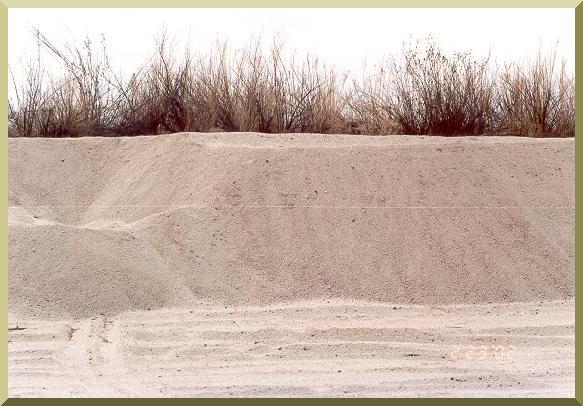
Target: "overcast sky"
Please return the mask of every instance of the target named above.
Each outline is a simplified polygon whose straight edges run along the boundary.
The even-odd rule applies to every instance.
[[[550,47],[558,40],[558,52],[574,66],[574,9],[281,9],[16,9],[9,9],[9,64],[14,69],[23,55],[34,53],[34,41],[30,32],[35,26],[58,44],[62,39],[81,38],[87,35],[97,38],[101,34],[105,35],[113,65],[131,70],[151,54],[154,36],[165,25],[169,33],[184,41],[189,39],[192,47],[204,50],[218,38],[230,41],[234,47],[248,42],[250,37],[259,35],[269,40],[277,33],[284,34],[288,48],[314,52],[324,61],[342,70],[358,71],[366,59],[370,66],[389,53],[399,51],[403,42],[412,38],[421,38],[431,35],[446,49],[471,49],[475,54],[485,55],[491,50],[492,56],[499,61],[534,56],[539,45]]]

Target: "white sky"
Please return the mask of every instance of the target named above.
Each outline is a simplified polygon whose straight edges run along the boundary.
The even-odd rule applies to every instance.
[[[539,46],[550,47],[558,40],[558,53],[574,66],[574,9],[388,9],[9,9],[9,65],[17,71],[21,56],[34,53],[35,47],[31,29],[36,26],[52,40],[59,44],[62,39],[81,39],[87,35],[97,39],[100,34],[105,34],[113,66],[131,70],[153,53],[153,38],[165,25],[169,34],[183,41],[189,39],[193,48],[205,50],[218,38],[230,41],[233,46],[243,45],[253,36],[261,35],[264,40],[270,40],[276,32],[284,34],[288,48],[314,52],[326,63],[336,66],[340,71],[351,70],[356,74],[366,61],[372,66],[385,55],[399,51],[404,40],[432,35],[440,45],[447,49],[456,50],[468,49],[479,55],[486,55],[490,49],[494,58],[499,61],[534,56]]]

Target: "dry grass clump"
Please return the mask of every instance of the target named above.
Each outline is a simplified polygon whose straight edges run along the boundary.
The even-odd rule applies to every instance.
[[[510,135],[521,135],[538,137],[551,136],[575,136],[574,76],[567,74],[565,62],[557,60],[556,53],[544,54],[539,50],[537,57],[524,66],[516,63],[507,64],[499,75],[500,84],[498,98],[499,132]]]
[[[114,121],[116,132],[127,135],[157,134],[167,132],[177,132],[189,130],[192,122],[192,113],[188,107],[192,89],[192,69],[193,61],[190,54],[186,53],[180,62],[167,51],[172,46],[164,35],[156,41],[156,52],[154,56],[126,81],[111,73],[109,82],[113,84],[116,94],[116,112]]]
[[[232,50],[227,44],[218,43],[205,55],[193,55],[187,46],[182,54],[164,32],[157,38],[155,54],[127,79],[114,72],[109,62],[104,41],[97,48],[87,39],[79,46],[68,44],[58,47],[37,30],[39,56],[24,66],[24,79],[20,84],[13,80],[15,98],[9,101],[9,135],[22,137],[125,136],[190,131],[248,131],[268,133],[304,132],[318,133],[458,135],[499,134],[533,136],[574,136],[574,78],[567,76],[564,61],[559,66],[555,53],[546,56],[541,53],[527,66],[515,63],[493,71],[487,59],[477,59],[467,52],[448,55],[430,40],[425,47],[418,45],[405,47],[400,58],[390,57],[371,74],[350,82],[312,55],[300,56],[286,52],[282,43],[274,41],[270,49],[265,51],[259,40],[251,41],[245,48]],[[51,77],[43,67],[40,50],[48,51],[63,68],[59,77]]]
[[[387,135],[400,133],[401,129],[395,120],[394,109],[394,101],[392,80],[393,76],[391,70],[393,66],[390,61],[386,61],[374,72],[366,75],[359,81],[353,81],[352,86],[347,98],[347,106],[345,110],[345,117],[347,120],[348,132],[356,134]]]
[[[282,132],[328,132],[334,128],[339,99],[337,92],[336,77],[333,71],[320,64],[317,58],[308,56],[299,62],[292,56],[284,57],[282,44],[274,43],[267,55],[262,51],[259,41],[254,41],[247,47],[232,54],[225,44],[218,44],[210,55],[200,60],[192,74],[194,94],[191,99],[192,110],[199,119],[198,125],[192,125],[194,131],[207,131],[212,128],[227,131],[253,131],[269,133]]]

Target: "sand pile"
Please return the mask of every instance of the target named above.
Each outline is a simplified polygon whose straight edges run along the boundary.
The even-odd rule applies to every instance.
[[[302,299],[349,298],[398,303],[425,303],[429,304],[503,302],[571,298],[574,293],[574,139],[555,139],[326,136],[322,135],[180,134],[156,137],[9,140],[9,311],[37,316],[74,317],[177,305],[198,299],[230,304],[263,304]]]

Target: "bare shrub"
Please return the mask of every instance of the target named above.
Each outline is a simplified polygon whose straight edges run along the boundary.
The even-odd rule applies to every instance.
[[[24,68],[25,76],[21,84],[17,84],[11,70],[11,76],[15,94],[15,100],[9,102],[9,111],[8,115],[9,123],[9,136],[30,137],[46,133],[44,129],[47,124],[47,119],[43,117],[47,96],[46,87],[43,82],[45,76],[45,72],[40,61],[40,54],[36,59],[28,60]]]
[[[493,110],[493,79],[488,69],[488,58],[475,59],[470,52],[461,52],[448,57],[435,43],[431,42],[425,48],[411,47],[404,49],[404,62],[401,66],[396,65],[394,69],[394,104],[392,108],[393,116],[404,134],[455,135],[465,135],[484,134],[489,128]]]
[[[106,78],[110,70],[104,37],[101,41],[100,48],[94,47],[90,38],[86,38],[80,46],[67,42],[62,48],[56,46],[37,29],[35,35],[40,45],[51,52],[54,57],[60,62],[64,72],[60,79],[52,82],[48,92],[45,107],[45,112],[48,116],[49,124],[46,129],[49,135],[56,136],[68,136],[86,134],[106,134],[111,126],[112,101],[115,96]]]

